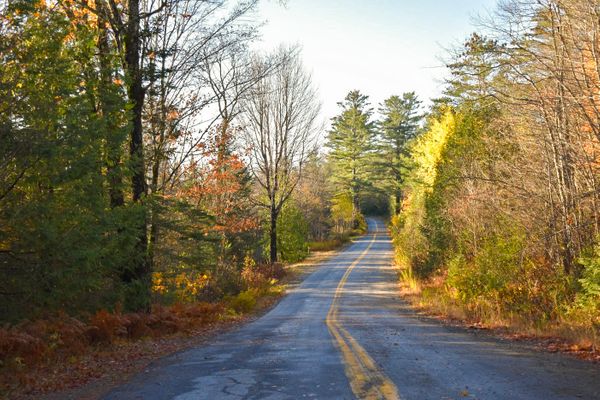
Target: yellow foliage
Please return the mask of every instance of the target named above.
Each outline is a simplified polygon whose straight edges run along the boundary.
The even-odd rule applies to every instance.
[[[171,276],[169,276],[161,272],[155,272],[152,276],[152,292],[163,295],[172,292],[179,301],[193,301],[209,283],[210,279],[210,275],[196,271],[183,271]]]
[[[168,290],[167,283],[162,272],[154,272],[152,275],[152,291],[156,293],[163,294],[167,293]]]
[[[452,111],[446,111],[440,119],[433,120],[428,131],[418,139],[413,149],[412,154],[414,160],[418,166],[413,179],[417,179],[425,191],[431,191],[433,185],[437,176],[437,167],[442,158],[443,151],[451,135],[455,132],[456,124],[456,117]]]
[[[427,251],[427,240],[422,236],[421,228],[425,214],[425,202],[427,195],[431,193],[437,177],[437,168],[442,159],[444,149],[456,127],[456,118],[453,112],[448,110],[438,119],[430,121],[429,129],[417,139],[412,149],[411,154],[416,166],[409,177],[409,187],[402,205],[402,213],[392,219],[392,229],[397,252],[396,257],[398,264],[405,268],[410,267],[414,262],[426,257]]]

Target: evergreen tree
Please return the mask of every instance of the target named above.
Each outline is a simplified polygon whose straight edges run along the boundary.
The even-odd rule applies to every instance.
[[[401,97],[397,96],[392,96],[385,100],[381,106],[379,111],[382,116],[382,120],[380,124],[380,144],[383,166],[382,170],[387,178],[386,181],[393,193],[396,213],[400,212],[401,207],[402,195],[401,189],[406,168],[407,144],[417,136],[419,123],[423,117],[418,114],[421,103],[414,92],[406,92]]]
[[[332,120],[332,128],[329,133],[326,146],[330,148],[329,159],[332,166],[332,180],[338,193],[346,193],[350,195],[353,207],[353,219],[359,214],[359,197],[362,190],[368,185],[369,163],[374,135],[374,123],[371,119],[372,113],[368,100],[368,96],[362,94],[357,89],[349,92],[344,101],[337,104],[342,108],[342,112]]]
[[[111,209],[108,191],[110,180],[106,167],[107,157],[106,143],[117,138],[125,139],[125,132],[118,126],[126,121],[125,101],[119,101],[119,88],[103,81],[98,73],[94,49],[95,33],[86,23],[75,23],[65,15],[41,3],[15,3],[5,16],[6,23],[0,31],[0,123],[0,315],[3,320],[13,320],[43,312],[68,307],[69,311],[92,311],[119,301],[120,285],[113,272],[122,265],[131,263],[135,240],[135,229],[131,229],[124,210]],[[112,108],[97,106],[102,100],[105,105],[110,99]]]

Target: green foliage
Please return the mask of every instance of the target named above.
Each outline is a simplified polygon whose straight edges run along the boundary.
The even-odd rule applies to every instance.
[[[353,229],[354,220],[352,198],[349,193],[341,193],[336,195],[332,199],[331,212],[331,216],[333,224],[337,233],[343,233]]]
[[[8,31],[0,33],[13,47],[0,47],[0,73],[1,155],[3,169],[0,198],[0,274],[3,318],[15,320],[25,315],[35,315],[43,311],[64,308],[75,310],[94,310],[119,299],[118,281],[113,280],[115,270],[135,256],[135,229],[129,229],[128,221],[138,213],[134,208],[128,211],[109,209],[105,190],[106,177],[103,173],[103,151],[107,132],[102,130],[110,116],[95,113],[95,95],[100,81],[93,73],[94,50],[92,33],[84,27],[73,28],[63,14],[41,7],[34,17],[16,18]],[[125,112],[125,102],[120,102],[121,112]],[[105,88],[109,92],[117,89]]]
[[[388,193],[392,194],[394,198],[393,205],[395,214],[401,211],[402,185],[409,168],[410,160],[408,152],[410,142],[417,137],[419,123],[422,118],[418,113],[421,103],[413,91],[400,96],[392,96],[385,100],[379,111],[383,118],[380,124],[378,151],[378,160],[381,165],[378,176],[379,186],[384,186]]]
[[[475,254],[469,256],[459,251],[448,264],[448,275],[446,283],[454,292],[461,303],[485,316],[495,318],[519,318],[523,320],[540,324],[557,318],[563,305],[568,301],[570,290],[569,280],[561,273],[551,266],[534,261],[525,256],[528,252],[527,246],[529,238],[522,229],[517,228],[515,224],[508,221],[495,221],[496,225],[504,229],[483,239]]]
[[[323,251],[332,251],[338,249],[346,243],[350,242],[350,235],[339,235],[330,239],[322,241],[309,242],[309,248],[311,252],[316,251],[316,252]]]
[[[348,193],[341,193],[334,196],[331,202],[331,214],[332,224],[334,228],[333,233],[338,236],[342,236],[353,233],[357,233],[361,234],[367,232],[367,224],[364,216],[361,212],[356,213],[353,204],[351,195]]]
[[[370,189],[370,191],[360,196],[360,210],[363,215],[384,217],[389,215],[390,207],[390,201],[389,196],[385,192],[378,189],[379,188],[373,188],[375,189]],[[379,180],[378,182],[383,182],[383,180]]]
[[[91,8],[75,2],[57,4],[34,0],[17,0],[0,7],[0,322],[17,322],[63,311],[73,315],[92,314],[99,309],[149,311],[152,300],[164,303],[205,299],[212,301],[240,292],[244,254],[260,258],[262,234],[251,201],[253,181],[240,154],[235,153],[233,121],[222,121],[215,138],[197,142],[189,128],[190,119],[199,117],[189,98],[170,95],[181,88],[159,86],[182,71],[155,71],[158,59],[174,61],[171,51],[156,50],[161,29],[154,29],[164,23],[161,13],[175,13],[172,20],[187,21],[180,29],[192,29],[188,19],[211,19],[198,9],[190,15],[166,7],[142,17],[148,29],[139,39],[153,43],[140,63],[145,66],[138,75],[123,52],[132,47],[128,41],[137,35],[122,36],[127,29],[116,32],[107,20],[114,12],[116,20],[133,10]],[[295,260],[307,252],[305,223],[292,212],[289,226],[283,226],[282,253]],[[146,99],[131,83],[145,81]],[[240,26],[227,34],[233,37],[249,28]],[[132,122],[134,112],[141,117],[141,127]]]
[[[258,289],[249,289],[242,292],[230,299],[228,303],[230,308],[237,313],[242,314],[247,313],[253,310],[256,306],[259,293]]]
[[[471,223],[466,216],[467,212],[460,200],[465,182],[464,171],[478,165],[484,165],[492,156],[486,147],[486,142],[493,133],[488,127],[488,118],[495,110],[464,107],[457,111],[446,110],[436,118],[432,118],[425,133],[416,140],[411,150],[413,166],[403,186],[407,194],[401,214],[392,218],[392,232],[397,254],[397,260],[407,273],[421,279],[437,276],[445,277],[445,287],[455,300],[478,318],[495,321],[502,318],[521,318],[541,324],[558,316],[563,305],[567,302],[571,292],[569,280],[552,265],[532,257],[533,253],[529,247],[530,238],[519,222],[497,213],[483,214],[487,219]],[[510,147],[502,150],[509,157]],[[411,283],[414,277],[407,278]]]
[[[357,215],[354,221],[354,225],[353,232],[351,233],[355,234],[357,233],[359,234],[363,234],[367,232],[368,228],[367,222],[365,216],[361,214],[360,214],[358,215]]]
[[[371,184],[369,177],[373,143],[375,125],[371,119],[372,111],[369,106],[368,97],[355,90],[348,93],[344,101],[338,104],[342,109],[342,113],[332,119],[332,128],[328,135],[326,146],[330,148],[328,159],[332,168],[331,180],[338,194],[344,193],[350,195],[354,215],[359,213],[359,196],[363,190]]]
[[[579,282],[581,285],[581,290],[577,297],[577,302],[579,306],[593,308],[600,312],[600,246],[597,245],[594,249],[594,254],[589,257],[583,257],[580,261],[584,268]]]
[[[586,339],[592,338],[593,343],[598,343],[600,336],[600,247],[596,245],[592,254],[581,258],[580,261],[584,268],[580,279],[579,278],[580,290],[576,295],[574,303],[562,302],[564,311],[561,315],[562,319],[569,321],[571,325],[578,326],[584,330]]]
[[[490,92],[491,87],[490,82],[498,78],[498,68],[494,68],[494,64],[498,62],[498,55],[502,53],[502,46],[495,40],[489,39],[477,33],[474,33],[465,41],[463,49],[452,63],[448,65],[452,75],[446,90],[447,100],[452,99],[455,105],[463,105],[473,102],[481,105],[484,104],[488,105],[493,103],[494,99]]]
[[[280,259],[285,262],[297,262],[305,258],[308,254],[308,241],[309,227],[301,211],[293,202],[289,201],[284,206],[279,216],[277,230],[278,250],[280,254]]]
[[[519,273],[521,273],[522,255],[525,237],[521,232],[506,231],[499,235],[492,236],[482,241],[480,249],[468,263],[464,255],[460,253],[449,263],[447,284],[457,289],[460,297],[467,302],[475,300],[481,297],[497,302],[498,301],[510,300],[503,296],[507,294],[510,284],[516,280]]]
[[[588,86],[564,78],[568,75],[592,79],[588,64],[598,65],[586,56],[588,25],[582,22],[596,20],[596,15],[580,2],[554,2],[539,7],[532,1],[511,3],[511,7],[502,7],[497,24],[486,32],[489,38],[474,32],[453,55],[443,99],[435,99],[423,134],[407,146],[406,168],[399,187],[389,186],[388,194],[403,202],[394,208],[401,213],[392,217],[392,230],[398,261],[410,282],[416,276],[421,282],[420,299],[440,310],[459,310],[458,316],[542,331],[546,335],[550,329],[561,329],[558,333],[596,347],[600,334],[600,249],[586,254],[598,235],[597,179],[596,156],[598,137],[588,133],[596,129],[596,102]],[[383,110],[382,136],[397,133],[389,127],[396,116],[387,101]],[[574,28],[566,35],[562,28],[567,25]],[[558,65],[546,60],[562,60]]]
[[[429,122],[428,128],[414,143],[411,149],[411,157],[414,165],[409,174],[403,187],[406,192],[402,214],[392,219],[392,223],[397,254],[397,260],[404,266],[413,268],[415,274],[419,276],[426,276],[432,272],[435,267],[428,259],[431,253],[431,244],[429,240],[426,224],[436,217],[430,212],[436,207],[432,206],[436,200],[437,193],[434,189],[439,172],[443,154],[449,139],[454,133],[456,128],[456,117],[452,111],[448,111],[439,119],[434,119]]]

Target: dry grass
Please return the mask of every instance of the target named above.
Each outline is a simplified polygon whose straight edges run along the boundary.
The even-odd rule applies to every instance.
[[[434,277],[426,282],[421,282],[406,270],[401,269],[399,273],[400,277],[400,294],[419,311],[449,323],[476,329],[485,329],[507,338],[524,341],[530,341],[534,344],[552,352],[558,351],[572,354],[580,358],[595,361],[600,361],[600,341],[589,321],[585,321],[575,318],[562,318],[542,324],[538,324],[522,316],[516,315],[507,315],[500,312],[493,305],[487,304],[468,305],[461,302],[445,284],[445,277],[441,276]]]
[[[331,251],[335,250],[339,248],[350,241],[350,237],[346,238],[337,238],[329,240],[323,241],[311,242],[308,244],[310,252],[324,252]]]
[[[85,321],[62,315],[48,319],[24,322],[16,326],[0,328],[0,398],[37,398],[40,394],[76,387],[112,374],[116,371],[129,370],[140,361],[148,362],[154,357],[159,357],[181,349],[193,342],[192,338],[209,331],[241,321],[272,306],[284,293],[283,286],[270,283],[260,288],[252,288],[217,303],[206,303],[178,304],[168,307],[156,305],[150,313],[123,313],[101,310]],[[97,359],[103,359],[104,363],[100,364]],[[127,365],[118,365],[124,361]]]

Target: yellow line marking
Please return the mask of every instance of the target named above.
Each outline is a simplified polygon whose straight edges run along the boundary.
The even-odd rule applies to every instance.
[[[345,364],[345,371],[350,383],[351,389],[358,399],[375,399],[396,400],[400,399],[395,385],[375,363],[365,350],[340,323],[338,319],[339,300],[342,294],[344,286],[351,272],[366,255],[373,245],[377,237],[377,222],[376,229],[368,246],[347,269],[338,284],[326,320],[326,324],[337,346],[340,350]]]

